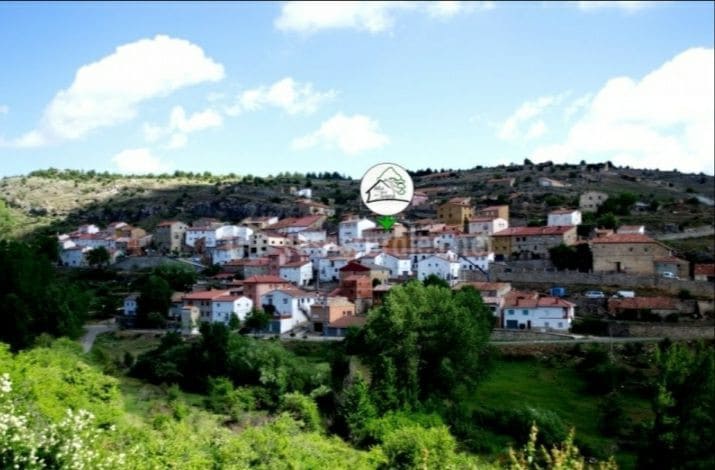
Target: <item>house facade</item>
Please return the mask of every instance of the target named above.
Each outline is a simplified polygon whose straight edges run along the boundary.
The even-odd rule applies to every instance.
[[[598,272],[622,272],[638,274],[655,274],[655,259],[671,257],[671,250],[665,245],[642,234],[614,234],[591,240],[591,248],[593,255],[593,271]]]
[[[316,333],[321,333],[325,334],[325,328],[331,323],[343,317],[355,315],[355,305],[345,297],[339,296],[320,297],[311,307],[311,311],[312,331]]]
[[[451,260],[439,255],[432,255],[418,261],[417,266],[417,277],[421,282],[431,275],[435,275],[440,278],[445,280],[450,283],[450,285],[454,284],[459,278],[461,266],[458,261]]]
[[[291,283],[275,275],[257,275],[248,277],[243,281],[244,295],[251,299],[255,307],[260,308],[261,304],[261,296],[270,291],[280,289],[288,289],[295,288]]]
[[[596,212],[601,205],[608,199],[608,194],[598,191],[588,191],[581,194],[579,200],[579,207],[582,212]]]
[[[548,214],[547,223],[548,226],[576,226],[582,224],[582,213],[578,210],[562,209],[552,211]]]
[[[284,264],[279,269],[279,276],[283,279],[299,287],[307,286],[313,280],[313,270],[312,263],[307,260],[305,261],[297,261]]]
[[[181,252],[183,246],[186,230],[189,228],[187,224],[179,221],[163,221],[156,226],[153,239],[158,249],[165,252]]]
[[[509,221],[510,217],[509,206],[507,205],[495,205],[482,208],[477,210],[475,214],[476,217],[483,217],[493,219],[500,218]]]
[[[211,322],[220,322],[228,325],[231,317],[236,316],[240,321],[244,321],[246,317],[253,307],[253,302],[248,297],[228,294],[223,294],[212,299],[212,305]]]
[[[509,226],[508,220],[500,217],[492,218],[490,217],[478,216],[470,219],[469,221],[468,230],[469,234],[473,234],[486,236],[490,236],[495,233],[507,229]],[[505,208],[509,206],[501,206]]]
[[[480,253],[475,253],[468,255],[459,256],[460,268],[461,271],[480,271],[489,272],[489,265],[494,262],[495,256],[493,252],[484,252]]]
[[[505,297],[502,312],[502,327],[510,329],[538,329],[562,331],[569,331],[575,316],[575,304],[556,297],[543,297],[536,293],[530,293],[512,292]]]
[[[285,333],[299,325],[310,322],[311,307],[317,299],[317,295],[312,292],[308,292],[293,288],[273,290],[266,293],[261,296],[261,305],[264,311],[265,311],[273,316],[268,328],[269,332],[279,334]]]
[[[338,244],[341,245],[355,238],[363,238],[363,231],[369,229],[377,228],[375,222],[365,218],[350,218],[340,222],[338,230]]]
[[[572,245],[577,242],[577,226],[549,226],[545,227],[512,227],[492,235],[493,250],[497,259],[549,259],[549,249],[561,244]]]
[[[439,206],[437,213],[439,221],[449,225],[462,225],[471,218],[473,217],[474,213],[470,198],[460,197],[456,197]]]

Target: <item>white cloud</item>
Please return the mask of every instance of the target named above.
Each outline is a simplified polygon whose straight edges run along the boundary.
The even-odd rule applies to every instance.
[[[314,90],[312,83],[304,83],[296,82],[292,77],[287,77],[269,86],[262,86],[244,91],[240,94],[236,103],[225,110],[227,114],[234,116],[246,111],[254,111],[259,110],[267,106],[276,107],[291,115],[300,114],[310,114],[316,111],[320,105],[333,99],[338,94],[334,89],[323,92]]]
[[[346,154],[355,155],[364,151],[380,148],[389,143],[389,138],[380,132],[378,122],[364,115],[357,115],[347,116],[339,113],[322,123],[317,131],[302,137],[293,140],[292,148],[296,150],[302,150],[315,147],[319,145],[329,149],[336,147]]]
[[[171,136],[166,148],[175,149],[183,147],[188,143],[188,134],[206,129],[220,127],[223,125],[223,117],[216,111],[210,108],[203,111],[194,113],[187,117],[186,112],[182,106],[175,106],[171,110],[167,125],[163,127],[155,124],[148,123],[144,123],[143,130],[146,141],[151,143],[156,142],[167,136]]]
[[[524,139],[530,140],[535,139],[544,135],[547,131],[547,126],[543,120],[539,120],[532,124],[526,134]]]
[[[0,105],[0,115],[9,113],[10,107],[6,105]]]
[[[527,124],[531,121],[539,116],[548,108],[560,104],[570,93],[566,92],[558,95],[548,96],[541,97],[535,100],[525,102],[510,116],[503,123],[498,133],[498,137],[503,140],[514,140],[522,137],[522,126]],[[542,131],[546,130],[545,123]],[[538,128],[535,132],[538,132]]]
[[[610,8],[623,10],[628,12],[632,12],[646,8],[654,5],[657,2],[651,1],[629,1],[626,0],[622,1],[579,1],[575,2],[579,9],[586,11],[591,11],[601,9]]]
[[[593,95],[589,93],[575,99],[569,103],[564,112],[564,118],[568,121],[589,104]]]
[[[133,119],[138,113],[138,105],[146,100],[167,95],[181,88],[205,82],[215,82],[224,78],[224,67],[205,55],[200,47],[188,41],[157,34],[153,39],[143,39],[117,47],[113,53],[95,62],[83,66],[77,71],[73,82],[68,88],[58,92],[46,107],[39,128],[14,141],[17,146],[21,146],[32,136],[39,136],[31,140],[39,145],[65,140],[79,139],[95,129],[114,125]]]
[[[169,171],[170,165],[164,162],[158,157],[152,154],[150,150],[146,148],[133,148],[124,150],[115,155],[112,160],[120,172],[131,174],[140,174],[153,173],[158,174]]]
[[[448,1],[428,2],[396,1],[293,1],[283,3],[280,16],[274,21],[274,25],[278,30],[306,33],[313,33],[321,30],[346,28],[375,33],[387,31],[391,29],[395,21],[394,14],[400,11],[414,10],[425,13],[432,17],[444,19],[477,9],[487,10],[493,8],[493,2],[470,2]]]
[[[588,105],[582,117],[573,124],[563,142],[537,148],[532,154],[535,161],[553,160],[558,162],[575,161],[583,159],[610,160],[617,164],[637,167],[670,169],[676,166],[680,171],[713,173],[715,122],[715,83],[713,71],[715,64],[713,49],[693,48],[683,52],[637,81],[628,77],[620,77],[609,80],[595,95]]]

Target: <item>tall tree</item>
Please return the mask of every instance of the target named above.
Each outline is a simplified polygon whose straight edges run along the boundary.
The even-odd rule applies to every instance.
[[[111,258],[109,251],[105,247],[101,246],[91,250],[87,254],[87,260],[88,264],[92,267],[102,267],[108,264]]]
[[[493,321],[491,312],[484,305],[478,292],[470,287],[453,292],[446,288],[437,286],[425,286],[417,281],[393,288],[382,306],[371,311],[368,321],[361,334],[348,347],[357,350],[361,355],[363,361],[369,365],[372,376],[372,387],[378,407],[382,410],[414,405],[429,398],[456,398],[459,394],[472,390],[484,373],[487,355],[487,342]]]
[[[715,443],[715,352],[711,344],[700,344],[693,346],[677,343],[670,345],[662,345],[656,357],[656,363],[659,371],[656,381],[656,393],[653,403],[655,418],[648,437],[648,443],[639,456],[639,465],[644,468],[701,469],[715,468],[715,456],[712,451]]]

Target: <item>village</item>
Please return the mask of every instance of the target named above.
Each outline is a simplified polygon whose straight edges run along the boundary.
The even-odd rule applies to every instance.
[[[185,335],[197,335],[201,322],[244,322],[251,313],[260,309],[269,316],[261,332],[273,335],[343,337],[350,328],[364,325],[369,308],[380,304],[393,286],[412,280],[439,280],[454,290],[473,285],[494,315],[494,328],[548,332],[569,332],[580,312],[602,311],[614,319],[675,319],[682,315],[698,318],[712,310],[712,295],[704,302],[693,301],[689,291],[712,292],[715,264],[693,265],[675,256],[669,247],[647,235],[643,226],[622,225],[615,230],[597,229],[586,235],[579,233],[583,213],[595,212],[609,195],[594,190],[581,194],[579,208],[565,208],[548,211],[546,226],[510,227],[509,205],[474,207],[468,197],[453,197],[437,207],[437,219],[402,220],[387,231],[378,227],[373,219],[347,213],[330,234],[325,221],[335,213],[331,207],[311,199],[311,188],[295,190],[296,203],[306,215],[280,219],[274,216],[247,218],[235,225],[212,219],[199,219],[190,224],[175,220],[161,221],[152,233],[120,221],[103,228],[90,224],[81,226],[74,232],[58,235],[61,265],[72,269],[103,263],[118,269],[132,270],[149,263],[173,262],[205,273],[189,292],[174,292],[165,319]],[[612,278],[610,293],[595,287],[576,293],[577,303],[564,283],[547,280],[599,275]],[[571,248],[581,260],[591,257],[580,271],[557,272],[552,255],[557,248]],[[139,293],[128,292],[119,315],[121,325],[133,327],[139,306]],[[640,285],[660,287],[658,295],[638,293]],[[420,205],[427,197],[418,191],[411,204]],[[513,288],[513,284],[532,286],[542,280],[538,289]]]

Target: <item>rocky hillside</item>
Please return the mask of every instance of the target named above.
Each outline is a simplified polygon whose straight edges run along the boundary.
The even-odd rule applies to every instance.
[[[5,236],[24,236],[51,231],[64,230],[83,222],[106,223],[122,220],[150,229],[161,219],[176,218],[191,221],[200,217],[212,217],[235,222],[245,217],[272,214],[283,216],[297,215],[299,211],[290,190],[295,188],[312,187],[313,199],[332,204],[340,214],[347,212],[367,212],[359,200],[359,181],[342,178],[337,172],[318,175],[283,174],[264,178],[248,176],[178,173],[174,175],[135,177],[88,172],[44,170],[20,177],[8,177],[0,180],[0,212],[6,212]],[[635,209],[619,217],[619,222],[644,224],[651,233],[677,231],[689,227],[712,225],[714,217],[715,179],[711,176],[666,171],[614,168],[609,165],[574,165],[532,164],[525,160],[525,164],[484,168],[478,166],[469,170],[429,169],[413,171],[416,189],[430,196],[427,203],[407,211],[405,217],[434,217],[436,205],[453,196],[471,196],[477,206],[495,203],[510,203],[513,225],[541,224],[550,208],[577,206],[579,193],[592,188],[614,195],[631,192],[639,203]],[[8,209],[1,208],[3,200]]]

